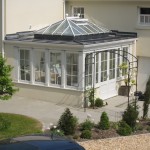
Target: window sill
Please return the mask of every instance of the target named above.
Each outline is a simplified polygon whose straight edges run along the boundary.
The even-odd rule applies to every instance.
[[[50,85],[48,86],[44,83],[37,83],[31,84],[31,82],[27,82],[19,81],[18,82],[14,81],[14,83],[21,84],[23,84],[33,86],[38,86],[48,88],[52,88],[65,90],[78,91],[83,91],[83,89],[78,88],[80,87],[66,86],[64,89],[62,86],[56,85]]]
[[[137,26],[136,24],[136,29],[143,30],[150,30],[150,23],[149,25],[139,24]]]

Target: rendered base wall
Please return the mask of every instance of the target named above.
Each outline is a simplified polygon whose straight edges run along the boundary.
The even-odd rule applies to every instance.
[[[138,77],[138,90],[142,91],[143,93],[145,91],[145,87],[148,79],[150,75],[150,57],[139,57],[138,60],[139,60],[139,64]]]
[[[59,105],[64,105],[76,107],[82,107],[82,105],[83,93],[79,91],[66,90],[62,89],[53,88],[49,87],[45,87],[33,85],[30,85],[17,83],[15,85],[19,88],[19,92],[16,93],[16,95],[28,98],[30,98],[34,99],[47,101],[55,103]]]

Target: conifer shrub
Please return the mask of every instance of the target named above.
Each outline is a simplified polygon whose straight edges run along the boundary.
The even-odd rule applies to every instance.
[[[99,124],[99,128],[103,130],[108,130],[110,128],[110,124],[108,116],[106,112],[103,112],[101,116]]]
[[[120,121],[118,126],[118,130],[117,131],[119,135],[126,136],[130,135],[132,132],[132,130],[130,126],[124,121]]]
[[[70,111],[68,107],[63,114],[61,116],[58,122],[58,128],[63,131],[65,135],[73,135],[74,134],[77,127],[78,121],[78,119],[74,116],[73,115]]]
[[[86,119],[81,125],[81,130],[90,130],[94,127],[94,123],[92,122],[88,119]]]
[[[91,139],[92,134],[90,130],[83,130],[80,136],[82,138],[87,139]]]
[[[138,115],[139,113],[136,106],[136,109],[135,106],[134,106],[130,104],[129,106],[128,104],[128,106],[124,113],[122,117],[123,117],[122,120],[126,122],[132,129],[133,131],[135,129],[136,125],[136,120],[138,119]]]
[[[95,102],[95,106],[98,107],[102,107],[103,105],[103,100],[99,98],[96,98]]]

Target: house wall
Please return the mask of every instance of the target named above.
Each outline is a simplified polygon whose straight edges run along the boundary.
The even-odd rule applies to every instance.
[[[16,74],[16,68],[15,66],[13,70],[12,73],[12,77],[14,81],[16,86],[19,87],[19,92],[18,92],[15,94],[23,97],[30,98],[47,101],[53,102],[58,104],[62,104],[77,107],[82,107],[83,105],[83,93],[82,91],[57,88],[58,87],[47,87],[43,85],[33,85],[26,83],[17,83],[16,80],[17,80],[15,76]],[[9,44],[5,44],[5,56],[7,59],[7,63],[13,66],[17,63],[15,62],[19,60],[16,60],[15,52],[15,48],[14,45]]]
[[[149,70],[150,66],[150,58],[148,57],[139,57],[139,68],[138,75],[139,73],[138,84],[141,86],[138,86],[138,90],[142,91],[143,93],[145,90],[145,86],[147,82],[150,75],[150,68]]]
[[[150,54],[150,41],[149,43],[150,35],[150,26],[142,26],[138,24],[138,8],[141,7],[150,7],[150,0],[146,0],[141,1],[135,0],[129,1],[119,0],[115,1],[111,0],[93,0],[95,1],[89,0],[84,0],[80,1],[76,0],[67,0],[66,5],[66,12],[70,15],[72,14],[71,9],[72,11],[72,7],[76,6],[77,7],[84,7],[85,14],[85,18],[87,18],[91,21],[96,23],[100,25],[104,25],[110,29],[117,30],[133,32],[137,32],[138,34],[138,38],[137,45],[136,49],[137,49],[136,55],[138,56],[139,60],[139,65],[138,84],[138,89],[143,91],[145,88],[146,82],[150,74],[149,70]]]
[[[6,0],[6,34],[11,33],[28,30],[30,26],[33,27],[39,25],[41,26],[47,24],[51,24],[63,18],[63,0],[53,0],[55,1],[49,0]]]
[[[84,7],[85,9],[85,18],[87,18],[91,21],[96,23],[100,25],[102,24],[109,28],[109,29],[133,32],[137,32],[139,38],[137,44],[137,55],[140,56],[150,57],[150,52],[149,54],[150,47],[149,49],[150,45],[149,39],[150,37],[150,27],[146,29],[143,27],[139,26],[137,22],[138,20],[138,7],[142,6],[145,7],[150,7],[150,1],[148,2],[137,2],[131,1],[133,2],[126,2],[128,1],[123,2],[113,1],[114,2],[108,1],[85,1],[72,1],[68,2],[67,0],[66,5],[66,13],[72,14],[71,9],[74,6],[80,7]]]
[[[0,2],[0,52],[2,48],[2,0]]]
[[[20,84],[21,83],[17,84],[16,82],[16,86],[19,87],[19,92],[16,93],[16,95],[28,98],[28,97],[31,98],[39,100],[42,100],[51,102],[55,103],[59,105],[66,105],[76,107],[83,107],[83,101],[82,103],[83,97],[83,92],[75,91],[71,90],[61,89],[54,88],[34,85]]]

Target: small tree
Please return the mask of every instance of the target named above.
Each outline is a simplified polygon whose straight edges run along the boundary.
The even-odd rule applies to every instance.
[[[144,94],[144,98],[143,109],[143,119],[146,119],[148,117],[148,113],[150,101],[150,76],[147,82],[146,87]]]
[[[2,57],[1,53],[0,56],[0,99],[3,100],[7,100],[12,97],[12,95],[19,89],[15,88],[14,89],[14,84],[12,82],[11,76],[11,72],[13,68],[9,65],[6,65],[6,59]]]
[[[91,88],[88,92],[89,97],[88,95],[89,98],[90,106],[93,107],[94,107],[95,103],[94,94],[95,96],[95,89]]]
[[[61,116],[58,122],[58,128],[59,128],[63,131],[65,135],[71,135],[75,133],[75,130],[77,126],[77,118],[73,116],[68,107],[63,114]]]
[[[106,112],[103,112],[100,119],[99,128],[103,130],[105,130],[109,129],[110,125],[109,119]]]
[[[124,118],[122,120],[126,122],[132,129],[133,130],[134,130],[136,125],[136,121],[138,117],[139,111],[138,113],[137,106],[132,105],[128,105],[128,106],[124,113],[122,117]]]

